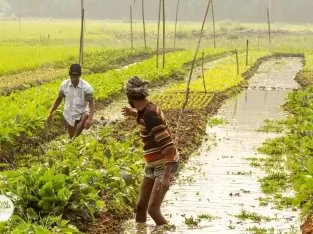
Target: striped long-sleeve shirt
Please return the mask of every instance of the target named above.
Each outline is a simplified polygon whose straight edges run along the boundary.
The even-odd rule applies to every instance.
[[[170,162],[178,162],[179,158],[178,154],[171,136],[171,133],[169,129],[165,118],[163,113],[160,108],[156,105],[152,103],[148,103],[142,110],[138,111],[137,123],[139,124],[140,128],[140,135],[144,144],[144,151],[145,163],[147,167],[153,167],[161,165]]]

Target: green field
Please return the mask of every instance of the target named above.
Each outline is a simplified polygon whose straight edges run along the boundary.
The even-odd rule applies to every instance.
[[[143,163],[142,150],[137,128],[134,124],[122,119],[110,126],[103,125],[100,117],[91,132],[72,141],[67,139],[60,110],[51,126],[46,122],[46,118],[57,95],[58,87],[63,80],[68,78],[68,69],[70,64],[79,62],[80,21],[44,20],[40,21],[22,20],[22,31],[20,32],[18,21],[2,21],[0,24],[0,101],[4,107],[0,109],[0,194],[5,194],[13,200],[16,208],[13,219],[8,222],[0,222],[0,233],[25,233],[30,230],[36,233],[87,233],[101,222],[101,217],[106,216],[111,223],[118,221],[115,227],[105,224],[114,233],[118,233],[121,222],[130,216],[136,203],[141,180]],[[303,90],[295,92],[290,90],[286,107],[292,116],[284,127],[290,130],[286,137],[267,142],[270,147],[263,150],[267,153],[278,144],[290,149],[287,156],[290,160],[286,167],[292,173],[288,181],[295,191],[294,204],[301,209],[306,216],[312,209],[312,171],[311,146],[312,135],[307,135],[304,141],[299,140],[304,131],[312,131],[312,125],[305,120],[312,118],[311,101],[312,89],[307,87],[313,85],[313,56],[312,52],[313,25],[302,25],[272,24],[272,50],[269,51],[267,24],[252,24],[228,21],[220,21],[216,23],[216,35],[217,49],[213,45],[213,26],[210,18],[205,28],[199,53],[196,58],[195,67],[201,70],[203,51],[204,55],[203,63],[207,64],[218,59],[223,59],[202,73],[190,82],[190,100],[186,107],[188,113],[182,120],[182,138],[177,144],[182,153],[183,163],[187,162],[190,156],[201,146],[208,117],[225,100],[231,98],[240,93],[263,59],[276,56],[280,53],[303,57],[304,65],[296,79],[302,86]],[[174,22],[167,22],[166,31],[166,43],[165,67],[162,67],[162,52],[159,57],[160,68],[156,68],[156,48],[157,22],[146,22],[147,48],[144,47],[142,21],[134,22],[134,48],[130,49],[130,22],[114,21],[97,21],[87,20],[84,44],[83,78],[94,87],[97,113],[105,110],[109,104],[119,106],[119,99],[123,99],[123,84],[129,77],[137,75],[151,82],[151,87],[156,95],[152,95],[151,99],[162,107],[170,120],[170,128],[175,129],[185,98],[189,75],[201,27],[201,23],[179,22],[177,29],[177,51],[173,50],[174,38]],[[248,65],[246,65],[246,43],[249,39]],[[238,49],[238,75],[235,49]],[[299,164],[300,156],[305,161]],[[203,81],[208,85],[204,90]]]

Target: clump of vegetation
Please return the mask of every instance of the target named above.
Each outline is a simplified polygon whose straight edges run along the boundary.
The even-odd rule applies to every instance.
[[[247,231],[254,234],[274,234],[275,232],[274,228],[270,228],[266,229],[267,228],[260,228],[255,226],[253,227],[247,228],[246,231]],[[282,233],[280,232],[278,231],[278,233]]]
[[[285,121],[283,120],[270,120],[268,119],[264,121],[264,126],[260,127],[257,131],[259,132],[274,133],[282,133],[284,130],[284,125]]]
[[[240,214],[234,215],[234,217],[238,218],[240,220],[251,220],[257,222],[265,221],[268,222],[274,220],[274,218],[272,218],[265,216],[259,215],[255,213],[251,213],[244,210],[242,210]]]
[[[186,217],[186,215],[183,215],[181,216],[185,218],[185,224],[192,227],[197,226],[201,223],[202,220],[206,220],[211,222],[212,221],[218,217],[215,217],[208,214],[199,214],[197,217],[197,218],[192,217],[194,216]]]
[[[225,118],[220,118],[212,117],[214,118],[210,118],[208,122],[209,127],[211,127],[211,128],[215,126],[221,125],[225,125],[229,123],[227,119]]]

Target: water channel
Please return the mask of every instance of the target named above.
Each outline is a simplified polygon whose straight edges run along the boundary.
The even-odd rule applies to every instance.
[[[290,209],[276,210],[271,205],[265,206],[259,206],[259,197],[265,197],[260,188],[259,178],[266,176],[264,172],[251,166],[247,158],[264,156],[257,153],[256,148],[268,138],[272,138],[278,135],[258,132],[256,130],[263,125],[264,119],[281,119],[285,114],[280,108],[287,93],[294,89],[299,88],[298,84],[293,80],[302,67],[300,58],[282,58],[280,59],[272,59],[262,64],[256,73],[249,81],[249,87],[234,99],[230,100],[221,107],[216,117],[227,119],[228,124],[207,128],[208,140],[204,141],[198,152],[193,155],[180,173],[176,182],[171,188],[162,207],[162,211],[170,223],[175,225],[175,231],[161,231],[156,229],[153,220],[149,219],[147,225],[143,225],[139,228],[131,221],[127,221],[124,233],[218,233],[224,234],[251,233],[246,229],[254,227],[267,229],[272,228],[278,233],[300,233],[299,211],[294,211]],[[232,215],[240,214],[243,210],[264,216],[268,216],[275,219],[271,221],[258,223],[247,220],[241,221]],[[189,218],[196,220],[199,214],[212,215],[212,220],[203,220],[195,227],[191,227],[184,222]],[[212,148],[212,136],[216,136],[217,144]]]

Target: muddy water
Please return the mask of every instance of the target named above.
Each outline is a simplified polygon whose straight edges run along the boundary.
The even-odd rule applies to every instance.
[[[268,138],[275,137],[277,134],[267,134],[254,131],[262,126],[265,119],[280,119],[285,113],[278,107],[283,103],[288,90],[298,88],[298,84],[294,80],[302,65],[299,59],[290,58],[271,60],[261,65],[260,69],[250,81],[251,86],[237,97],[222,106],[218,113],[217,117],[228,119],[228,124],[207,128],[208,140],[204,141],[198,153],[194,154],[180,173],[176,184],[171,187],[162,209],[170,223],[176,226],[176,231],[155,231],[154,222],[149,218],[148,225],[137,228],[130,220],[126,225],[125,233],[246,233],[255,233],[246,230],[253,227],[269,229],[274,228],[275,232],[267,233],[300,233],[300,228],[299,212],[290,209],[276,210],[269,204],[267,207],[259,206],[259,197],[266,197],[261,191],[258,179],[267,175],[261,170],[251,167],[247,158],[254,157],[265,157],[256,152],[255,148]],[[232,215],[240,214],[242,210],[264,216],[268,216],[274,220],[257,223],[250,220],[241,221]],[[202,219],[198,225],[192,227],[185,224],[186,218],[196,219],[201,214],[213,216],[213,220]],[[282,87],[287,90],[267,91],[272,87]],[[216,138],[216,145],[212,146],[212,138]],[[265,90],[252,90],[257,87],[265,88]]]

